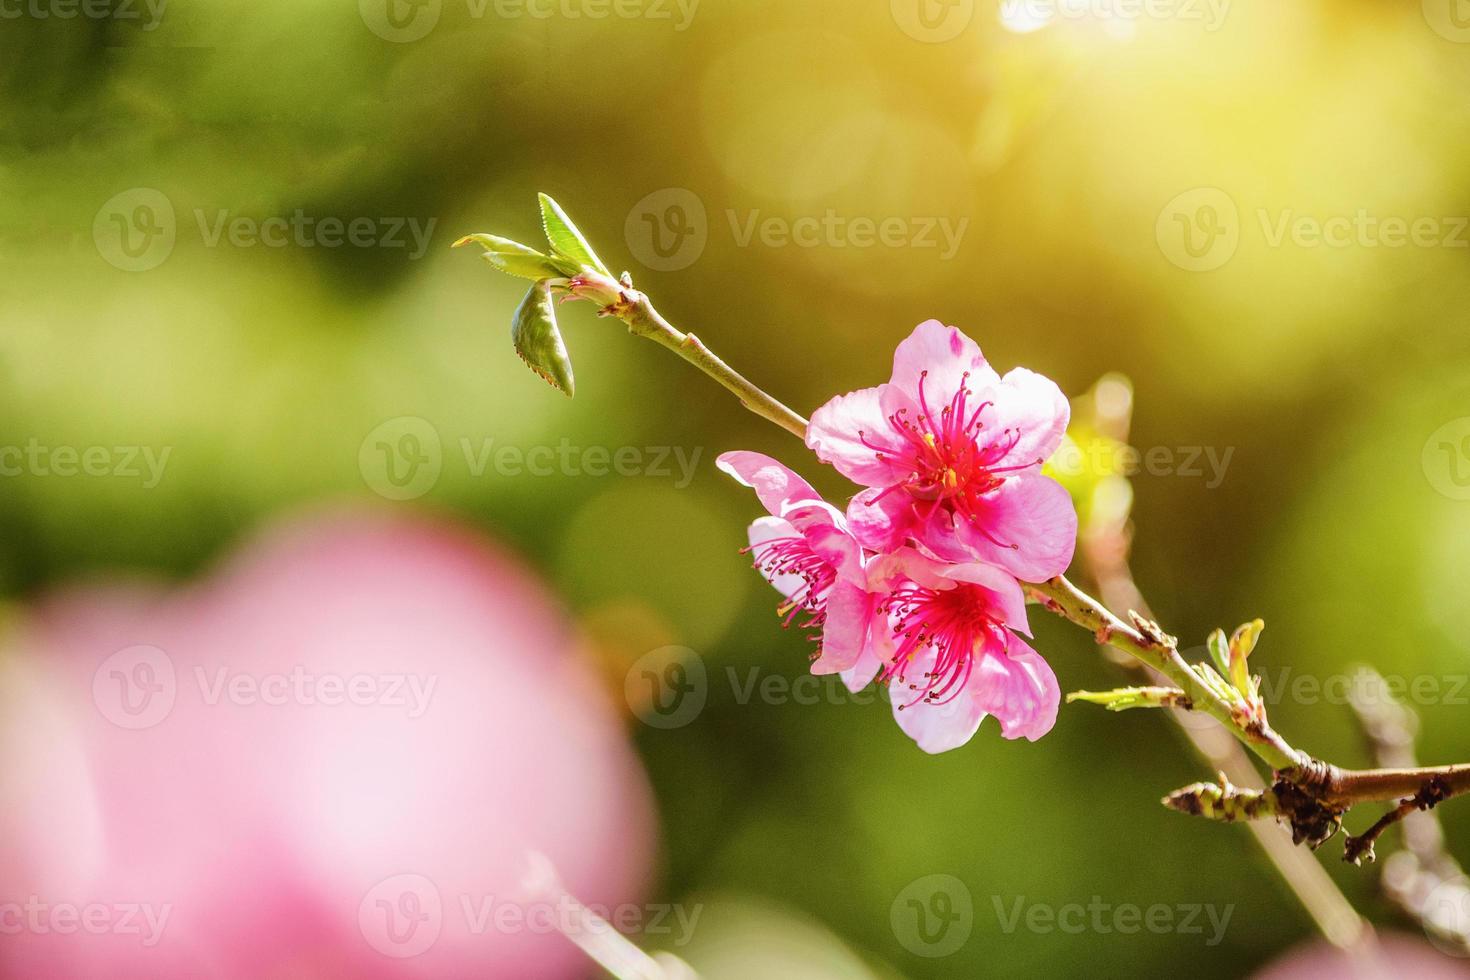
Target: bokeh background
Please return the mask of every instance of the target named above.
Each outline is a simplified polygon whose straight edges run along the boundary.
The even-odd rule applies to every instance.
[[[340,570],[360,569],[388,605],[419,587],[389,573],[415,534],[444,534],[533,580],[563,639],[512,644],[431,604],[403,608],[443,650],[471,649],[526,709],[565,695],[561,669],[573,662],[586,710],[606,719],[595,738],[621,785],[545,810],[582,827],[585,887],[629,900],[701,906],[701,926],[677,952],[714,975],[944,978],[1066,973],[1248,975],[1312,936],[1312,925],[1243,831],[1185,819],[1156,805],[1161,793],[1206,775],[1163,718],[1073,706],[1038,744],[1004,742],[990,723],[967,748],[932,759],[901,735],[884,704],[855,705],[827,684],[793,696],[745,694],[751,678],[785,685],[804,675],[808,644],[777,626],[771,594],[738,552],[756,501],[713,469],[718,453],[742,447],[777,454],[838,499],[851,489],[678,360],[573,304],[561,312],[579,388],[570,402],[523,368],[510,349],[507,324],[523,288],[450,243],[480,230],[538,244],[537,190],[560,199],[616,271],[626,268],[668,317],[799,411],[886,378],[893,344],[929,316],[962,327],[1001,369],[1024,363],[1079,395],[1108,371],[1133,380],[1133,444],[1162,454],[1133,480],[1136,576],[1163,622],[1190,643],[1259,614],[1269,624],[1255,658],[1270,678],[1342,678],[1355,662],[1439,686],[1417,702],[1424,762],[1470,758],[1470,329],[1470,18],[1457,0],[1127,5],[921,0],[532,2],[173,0],[160,10],[109,2],[67,19],[63,0],[27,0],[0,19],[0,447],[108,448],[93,476],[11,453],[0,486],[0,572],[9,659],[40,671],[66,647],[84,666],[148,638],[144,614],[82,646],[33,642],[58,590],[145,580],[189,594],[227,562],[305,562],[296,599],[245,599],[240,617],[280,616],[281,630],[231,649],[236,671],[295,648],[298,662],[349,662],[367,607],[331,604],[337,565],[254,539],[287,532],[315,540],[361,520]],[[1224,935],[1005,927],[1013,907],[1230,906]],[[907,889],[935,874],[957,878],[973,902],[971,934],[954,952],[932,957],[896,922]],[[1281,695],[1272,719],[1301,746],[1345,764],[1369,762],[1361,735],[1340,698]],[[638,679],[672,659],[704,671],[703,706],[674,728],[649,725]],[[1068,690],[1112,685],[1119,676],[1076,629],[1037,617],[1039,644]],[[491,760],[542,749],[530,720],[429,755],[429,769],[482,775]],[[1341,867],[1336,841],[1319,855],[1346,894],[1381,928],[1423,935],[1380,894],[1376,870]],[[546,786],[505,777],[482,805],[535,812]],[[375,790],[344,784],[338,806],[371,808],[397,793],[388,769]],[[267,245],[248,229],[300,213],[314,228]],[[1470,807],[1442,808],[1451,850],[1470,854]],[[587,474],[588,447],[630,451],[627,473]],[[303,959],[367,974],[429,961]],[[129,731],[90,725],[93,769]],[[59,799],[57,787],[14,778],[7,800]],[[356,242],[333,242],[322,219],[368,219]],[[554,641],[557,671],[506,664]],[[4,766],[55,741],[12,734]],[[43,819],[30,831],[65,852],[67,828]],[[269,720],[234,734],[297,744]],[[29,894],[19,865],[5,865],[0,893]],[[594,975],[591,967],[559,958],[542,976]],[[166,779],[133,807],[192,790]],[[119,840],[99,805],[103,865]],[[456,821],[446,840],[475,854],[474,834]],[[247,846],[228,828],[193,825],[192,833]],[[255,937],[268,945],[292,920],[275,917]],[[485,601],[516,622],[524,611],[498,594]],[[178,744],[188,729],[157,728],[158,745]],[[405,661],[421,634],[396,632]],[[289,975],[267,959],[248,974]]]

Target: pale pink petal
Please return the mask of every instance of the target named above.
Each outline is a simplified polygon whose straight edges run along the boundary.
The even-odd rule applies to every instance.
[[[980,416],[984,426],[979,436],[985,445],[1000,439],[1004,445],[1017,436],[1006,434],[1006,430],[1013,430],[1019,437],[1002,461],[1003,465],[1016,466],[1043,462],[1057,450],[1069,422],[1070,403],[1054,381],[1024,368],[1015,368],[1006,374],[998,387],[982,397],[995,403]]]
[[[888,615],[877,610],[877,597],[873,597],[874,606],[869,617],[867,638],[856,661],[850,668],[842,671],[840,675],[847,688],[855,694],[871,683],[885,664],[891,661],[894,654],[895,646]]]
[[[942,704],[924,701],[920,692],[912,690],[907,683],[895,678],[891,683],[890,692],[893,714],[901,729],[913,739],[924,752],[936,754],[963,746],[972,738],[986,715],[984,708],[966,690]],[[919,677],[933,669],[935,655],[930,647],[916,656],[905,670],[910,677]]]
[[[783,517],[785,508],[796,502],[820,499],[819,495],[808,483],[792,470],[772,458],[756,452],[736,451],[722,454],[716,461],[718,468],[730,475],[743,485],[754,489],[763,506],[774,516]]]
[[[854,693],[860,692],[870,684],[883,665],[871,644],[864,646],[853,666],[840,673],[841,678],[848,690]]]
[[[761,517],[752,522],[748,530],[748,539],[753,553],[762,545],[775,540],[802,537],[788,521],[773,517]],[[787,599],[807,587],[807,582],[802,576],[793,574],[771,574],[764,567],[757,565],[763,577]]]
[[[964,382],[973,392],[992,386],[1000,381],[997,374],[987,363],[976,343],[956,328],[946,326],[939,321],[932,319],[918,325],[909,337],[900,343],[895,352],[891,383],[918,402],[920,394],[920,378],[927,370],[927,377],[923,377],[923,399],[936,414],[949,404]],[[968,372],[968,382],[963,381]]]
[[[896,639],[890,623],[890,616],[878,609],[876,597],[874,611],[869,623],[869,631],[867,641],[854,667],[842,674],[843,680],[851,691],[856,692],[861,690],[876,677],[883,667],[892,662],[896,651]]]
[[[1009,634],[1006,652],[1002,654],[987,650],[978,656],[967,687],[970,698],[981,711],[993,715],[1000,721],[1004,737],[1008,739],[1024,737],[1033,742],[1049,732],[1055,722],[1060,701],[1060,689],[1054,673],[1044,659],[1020,638]]]
[[[865,570],[869,591],[886,593],[906,583],[916,583],[927,588],[948,588],[951,584],[942,574],[949,565],[923,554],[915,548],[905,546],[874,556],[868,563]]]
[[[1028,474],[1007,479],[1001,486],[978,502],[976,523],[960,522],[955,530],[974,558],[999,566],[1023,581],[1039,582],[1063,573],[1071,561],[1076,542],[1077,516],[1069,494],[1060,484],[1046,476]]]
[[[967,541],[960,537],[954,526],[955,517],[950,509],[943,507],[926,507],[926,513],[922,516],[915,515],[910,533],[913,540],[926,553],[947,562],[966,562],[974,559]]]
[[[898,449],[902,442],[890,426],[884,404],[886,385],[836,396],[814,412],[807,429],[806,444],[822,461],[832,465],[845,476],[861,485],[875,487],[889,486],[902,480],[904,473],[896,473],[891,466],[880,458],[880,451],[886,448]]]
[[[812,665],[812,673],[820,675],[836,673],[852,668],[857,662],[867,642],[869,623],[873,615],[874,597],[852,584],[838,580],[832,587],[828,594],[819,658]]]
[[[900,547],[917,532],[919,526],[912,496],[901,490],[886,492],[878,487],[859,492],[849,503],[846,518],[851,532],[863,547],[875,552],[890,552]]]
[[[983,588],[990,597],[996,617],[1002,624],[1030,636],[1024,592],[1014,576],[996,567],[981,562],[969,562],[950,566],[941,572],[945,578],[959,582],[964,582]]]

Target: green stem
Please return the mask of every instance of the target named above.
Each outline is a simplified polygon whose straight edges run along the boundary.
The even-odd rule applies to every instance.
[[[628,296],[631,305],[618,313],[633,334],[652,340],[671,350],[715,380],[736,396],[744,407],[804,440],[806,435],[807,420],[745,378],[713,353],[694,334],[681,332],[670,324],[654,308],[645,295],[639,293]]]
[[[1058,577],[1043,583],[1027,583],[1026,588],[1050,610],[1093,633],[1097,640],[1123,651],[1169,678],[1190,698],[1194,710],[1201,711],[1220,721],[1232,734],[1274,770],[1294,769],[1310,762],[1310,757],[1292,747],[1278,734],[1261,722],[1244,723],[1229,704],[1207,685],[1177,651],[1176,641],[1153,624],[1139,617],[1133,625],[1126,624],[1064,577]]]

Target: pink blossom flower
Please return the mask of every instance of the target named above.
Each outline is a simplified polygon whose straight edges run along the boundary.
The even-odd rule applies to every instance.
[[[1060,699],[1059,686],[1049,665],[1017,633],[1029,634],[1022,587],[1006,572],[980,562],[946,564],[906,547],[873,561],[869,581],[886,584],[879,607],[893,636],[880,679],[890,685],[890,697],[898,724],[927,752],[938,753],[967,744],[987,714],[998,718],[1005,738],[1036,740],[1049,731],[1055,722]]]
[[[69,587],[17,611],[0,648],[0,902],[34,903],[23,930],[9,914],[0,933],[0,977],[245,980],[317,976],[396,980],[458,975],[507,980],[579,980],[590,975],[586,958],[566,937],[541,930],[479,929],[460,903],[490,897],[528,907],[522,885],[530,850],[549,855],[575,894],[602,907],[641,901],[655,851],[656,816],[646,775],[567,615],[543,583],[506,549],[455,525],[402,514],[353,509],[309,514],[270,530],[205,579],[175,591],[122,581]],[[109,929],[76,928],[78,907],[111,915]],[[68,906],[74,928],[53,927]]]
[[[881,656],[872,646],[886,637],[877,612],[877,598],[866,590],[865,553],[848,529],[843,513],[821,499],[818,493],[796,473],[775,460],[760,453],[740,451],[721,454],[716,464],[743,485],[753,488],[771,516],[756,519],[749,528],[749,550],[759,571],[787,599],[778,609],[788,626],[800,618],[799,625],[821,643],[811,666],[814,674],[842,673],[850,688],[860,690],[873,677],[872,671],[858,684],[857,675],[871,665],[875,672]]]
[[[1057,449],[1069,419],[1069,403],[1053,381],[1020,367],[998,377],[971,338],[932,319],[919,325],[896,349],[891,382],[834,398],[812,415],[806,443],[822,459],[865,488],[848,508],[849,527],[864,547],[886,553],[913,539],[933,556],[952,561],[986,561],[1024,580],[1039,581],[1062,573],[1071,561],[1078,520],[1066,489],[1040,472],[1041,464]]]
[[[938,753],[967,744],[987,715],[995,715],[1006,738],[1038,739],[1054,725],[1060,698],[1058,683],[1047,663],[1016,634],[1030,633],[1020,584],[1008,572],[980,562],[947,563],[905,546],[883,556],[866,553],[849,532],[841,512],[822,501],[814,489],[784,465],[756,452],[722,454],[718,466],[754,490],[771,515],[750,525],[750,549],[759,570],[787,599],[779,608],[789,624],[797,620],[821,640],[812,670],[818,674],[840,672],[849,689],[859,691],[875,679],[888,685],[897,723],[927,752]]]

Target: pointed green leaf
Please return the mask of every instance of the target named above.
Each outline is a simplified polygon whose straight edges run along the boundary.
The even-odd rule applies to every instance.
[[[541,192],[539,199],[545,233],[555,255],[571,260],[579,265],[586,266],[611,278],[611,274],[603,264],[584,237],[557,203],[547,195]]]
[[[554,387],[571,397],[574,392],[574,382],[571,362],[556,322],[550,287],[544,282],[537,282],[531,288],[515,312],[512,327],[512,339],[516,352],[531,369]]]
[[[1160,707],[1171,707],[1188,708],[1191,702],[1182,690],[1151,686],[1122,688],[1104,692],[1078,691],[1066,694],[1067,703],[1082,701],[1103,706],[1111,711],[1123,711],[1137,708]]]
[[[474,241],[485,249],[483,257],[500,271],[510,275],[533,280],[552,278],[562,278],[576,273],[579,269],[570,263],[544,254],[514,241],[489,234],[473,234],[455,241],[454,248]]]
[[[1221,675],[1228,675],[1230,671],[1229,660],[1230,656],[1227,641],[1223,630],[1217,628],[1211,632],[1207,640],[1207,647],[1214,663]]]
[[[1235,688],[1248,697],[1251,692],[1250,680],[1247,659],[1255,647],[1264,626],[1263,620],[1257,619],[1239,627],[1230,638],[1229,645],[1231,671],[1230,676]]]
[[[1256,619],[1248,623],[1242,625],[1235,631],[1230,640],[1230,648],[1232,656],[1232,662],[1237,656],[1242,660],[1246,659],[1253,651],[1264,628],[1264,620]]]

